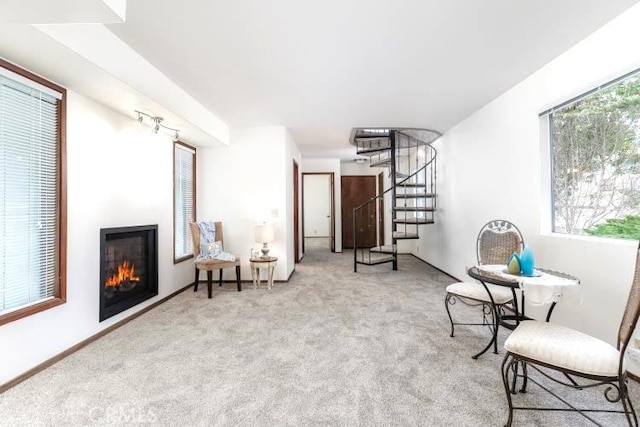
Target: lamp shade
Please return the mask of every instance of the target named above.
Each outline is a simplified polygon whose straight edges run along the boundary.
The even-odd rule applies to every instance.
[[[266,224],[257,225],[255,228],[255,241],[259,243],[270,243],[274,241],[274,230],[272,224],[264,223]]]

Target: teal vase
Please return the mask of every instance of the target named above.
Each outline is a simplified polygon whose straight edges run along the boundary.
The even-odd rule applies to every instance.
[[[534,268],[535,260],[534,255],[531,249],[527,246],[525,246],[520,256],[520,262],[521,274],[527,276],[531,276],[534,272]]]

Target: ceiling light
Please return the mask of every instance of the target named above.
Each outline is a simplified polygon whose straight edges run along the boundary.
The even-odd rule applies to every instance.
[[[139,123],[143,123],[146,117],[152,124],[152,128],[154,133],[158,133],[161,129],[173,132],[173,136],[172,137],[173,141],[177,141],[179,138],[179,134],[180,130],[175,128],[170,127],[164,124],[163,123],[163,118],[158,116],[152,115],[138,110],[134,110],[137,115],[137,120]]]
[[[353,160],[354,162],[358,164],[362,164],[367,162],[367,159],[363,158],[357,158]]]

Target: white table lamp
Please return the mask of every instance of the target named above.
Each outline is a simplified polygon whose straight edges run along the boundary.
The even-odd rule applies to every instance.
[[[272,225],[268,223],[264,223],[255,227],[255,241],[264,245],[261,249],[262,254],[262,258],[268,257],[269,250],[268,243],[274,242],[274,230]]]

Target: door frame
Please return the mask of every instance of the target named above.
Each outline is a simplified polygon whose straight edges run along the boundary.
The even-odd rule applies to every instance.
[[[300,210],[299,187],[299,166],[295,159],[293,159],[293,221],[294,249],[294,264],[299,263],[301,259],[300,252],[300,227],[299,225],[300,215],[299,208]]]
[[[385,227],[384,220],[385,222],[384,207],[384,196],[379,198],[378,214],[379,218],[378,231],[378,246],[383,247],[385,244]],[[380,172],[378,175],[378,197],[384,193],[384,172]]]
[[[326,175],[330,177],[330,184],[329,188],[330,194],[330,251],[335,252],[335,172],[303,172],[302,175],[302,251],[305,252],[305,246],[304,239],[305,235],[304,212],[304,180],[306,175]]]

